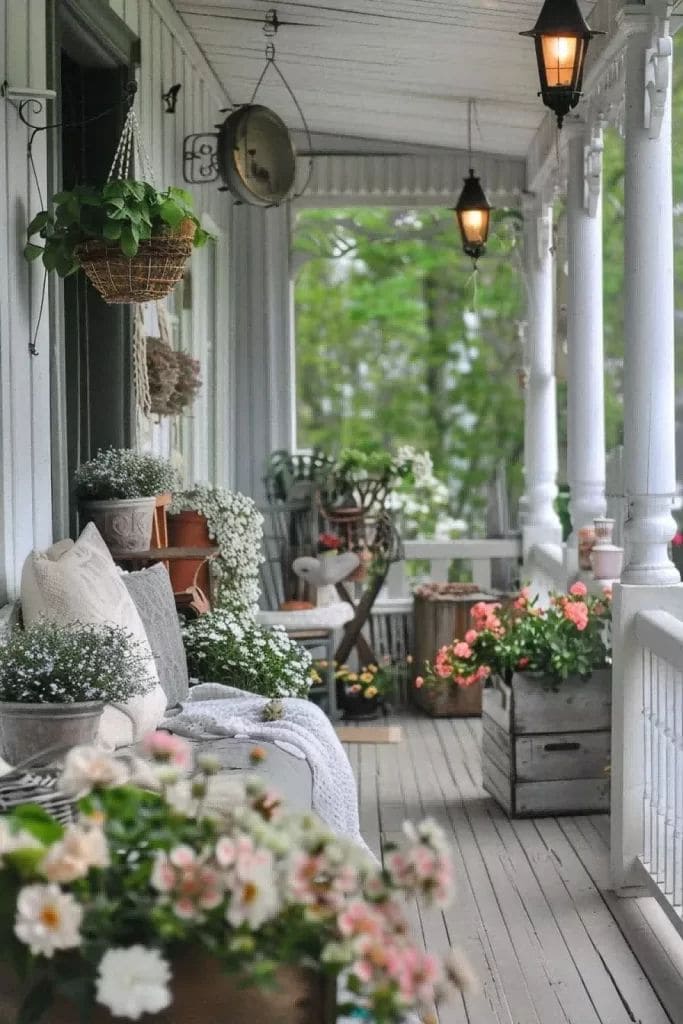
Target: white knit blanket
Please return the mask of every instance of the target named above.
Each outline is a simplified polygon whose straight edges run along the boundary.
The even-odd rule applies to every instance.
[[[244,738],[258,742],[271,742],[294,756],[306,759],[311,769],[313,781],[312,798],[314,812],[335,832],[353,839],[367,850],[366,845],[360,834],[356,783],[350,763],[335,731],[326,715],[313,703],[293,698],[283,700],[284,716],[276,721],[262,721],[262,711],[268,700],[222,684],[204,683],[190,689],[190,700],[184,703],[180,714],[165,719],[160,728],[193,739],[204,739],[220,736]]]

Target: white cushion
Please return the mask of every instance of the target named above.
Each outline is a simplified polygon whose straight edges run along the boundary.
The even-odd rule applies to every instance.
[[[42,618],[58,624],[109,624],[125,628],[144,648],[147,662],[146,671],[154,685],[145,695],[132,698],[122,706],[125,711],[110,706],[106,708],[102,718],[99,736],[100,742],[110,748],[127,745],[156,728],[165,713],[166,699],[160,684],[150,645],[140,616],[105,543],[94,524],[89,523],[77,541],[60,541],[44,552],[33,551],[26,559],[22,572],[21,599],[24,624],[30,626]]]
[[[336,630],[341,628],[354,617],[355,611],[352,605],[347,602],[340,601],[333,604],[306,610],[294,611],[258,611],[257,616],[257,623],[266,626],[283,626],[287,631],[326,629]]]

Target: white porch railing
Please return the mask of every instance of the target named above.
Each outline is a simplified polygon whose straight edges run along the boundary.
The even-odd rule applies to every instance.
[[[545,543],[533,545],[528,551],[523,572],[524,582],[529,585],[533,594],[538,595],[541,605],[546,605],[550,591],[561,592],[567,590],[568,575],[565,560],[565,554],[564,545]]]
[[[483,591],[491,591],[494,579],[494,563],[498,560],[518,560],[523,552],[520,538],[500,539],[462,539],[442,541],[426,540],[405,541],[404,546],[405,560],[392,565],[388,575],[386,588],[380,599],[380,604],[402,602],[411,607],[411,585],[420,581],[448,582],[452,562],[464,561],[470,564],[472,579]],[[428,570],[414,579],[408,577],[406,563],[411,561],[425,561],[429,563]]]
[[[645,882],[664,907],[679,931],[683,934],[683,622],[665,611],[642,611],[634,617],[635,634],[642,658],[642,756],[643,772],[642,801],[642,851],[636,862]]]

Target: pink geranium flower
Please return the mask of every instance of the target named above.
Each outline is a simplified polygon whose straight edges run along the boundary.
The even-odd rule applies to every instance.
[[[569,592],[572,596],[583,597],[587,595],[588,591],[586,585],[581,581],[577,581],[569,588]]]
[[[453,650],[456,657],[466,659],[470,658],[472,654],[472,650],[467,642],[460,641],[454,644]]]
[[[175,914],[182,919],[193,919],[201,917],[203,912],[215,909],[221,902],[224,896],[219,873],[205,863],[204,858],[198,856],[190,846],[179,845],[168,853],[162,852],[157,854],[149,883],[160,893],[168,897]]]
[[[180,737],[161,731],[157,731],[146,736],[143,741],[143,745],[146,752],[154,761],[171,765],[183,771],[191,768],[192,762],[192,751],[189,743]]]
[[[587,605],[580,600],[575,602],[566,602],[563,608],[563,613],[565,618],[573,623],[580,632],[587,628],[589,619],[589,611]]]

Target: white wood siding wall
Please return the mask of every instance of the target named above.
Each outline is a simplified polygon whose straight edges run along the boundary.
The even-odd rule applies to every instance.
[[[0,100],[0,603],[17,592],[22,561],[32,546],[45,546],[51,539],[51,445],[49,421],[49,319],[46,308],[36,342],[38,357],[30,357],[28,347],[38,318],[43,276],[39,267],[26,265],[22,255],[28,221],[40,207],[37,192],[26,158],[27,131],[9,102]],[[40,89],[46,88],[46,29],[45,0],[0,0],[0,81],[6,79],[10,87]],[[38,135],[33,150],[37,174],[44,193],[46,177],[46,141],[44,135]]]
[[[191,310],[181,308],[181,288],[168,307],[177,319],[174,332],[177,345],[201,361],[203,388],[191,412],[174,422],[139,422],[138,444],[172,456],[180,463],[186,485],[200,480],[220,484],[232,483],[233,459],[225,418],[228,399],[231,332],[228,279],[229,267],[229,231],[232,202],[228,194],[219,192],[215,184],[193,188],[196,208],[202,213],[208,226],[219,235],[215,247],[194,252],[190,274]],[[226,94],[169,0],[110,0],[110,6],[141,39],[138,110],[145,140],[158,183],[184,185],[182,159],[184,137],[194,132],[211,131],[222,117],[218,112],[229,103]],[[182,84],[175,115],[167,114],[161,96],[176,82]]]
[[[28,222],[41,205],[26,157],[27,131],[8,102],[0,100],[0,604],[18,594],[22,562],[32,547],[45,547],[52,541],[52,516],[49,313],[46,306],[37,340],[38,357],[29,357],[28,347],[37,322],[42,286],[42,270],[26,264],[22,254]],[[169,0],[110,0],[110,6],[141,39],[138,113],[159,184],[182,184],[182,140],[189,132],[211,130],[227,97]],[[221,233],[214,257],[200,251],[193,259],[192,280],[193,311],[190,337],[181,338],[181,344],[201,360],[206,384],[195,415],[181,429],[187,475],[230,484],[233,466],[227,427],[230,352],[230,311],[228,281],[230,199],[211,185],[195,190],[196,205]],[[46,0],[0,0],[0,82],[6,79],[11,87],[45,88],[47,84]],[[44,200],[47,196],[47,139],[40,133],[34,142],[34,158]],[[182,84],[176,116],[165,113],[161,94],[177,81]],[[149,431],[148,440],[158,442],[172,431]],[[53,117],[49,107],[43,116]]]

